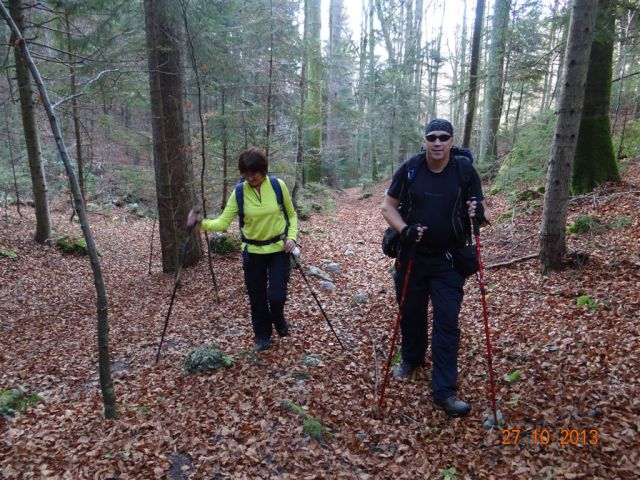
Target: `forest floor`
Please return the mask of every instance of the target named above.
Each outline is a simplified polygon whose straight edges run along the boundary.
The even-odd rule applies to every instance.
[[[356,188],[336,195],[337,210],[301,222],[302,265],[323,267],[323,259],[339,263],[341,272],[334,276],[336,293],[321,290],[315,278],[311,282],[346,349],[336,341],[298,272],[292,271],[287,316],[292,326],[290,338],[275,338],[271,350],[255,354],[239,255],[213,258],[222,301],[217,305],[206,260],[183,272],[160,362],[153,362],[173,286],[173,276],[161,272],[157,237],[150,274],[148,267],[152,220],[129,217],[123,209],[90,216],[102,263],[109,298],[110,350],[119,417],[106,422],[98,383],[95,293],[89,260],[33,243],[34,221],[32,209],[0,211],[0,247],[17,253],[17,260],[0,256],[0,391],[21,386],[43,399],[11,417],[0,417],[0,478],[163,478],[174,479],[247,478],[513,478],[536,479],[587,478],[640,478],[640,350],[639,346],[640,278],[640,159],[625,161],[624,182],[603,185],[593,194],[569,202],[569,223],[582,214],[597,216],[606,226],[596,233],[567,236],[570,251],[586,253],[562,271],[541,277],[537,258],[485,270],[498,406],[506,419],[506,431],[482,429],[491,407],[481,299],[475,278],[467,281],[461,320],[462,339],[459,355],[459,395],[473,406],[466,418],[450,419],[431,406],[430,361],[409,380],[389,382],[383,413],[376,412],[377,391],[396,315],[390,268],[393,263],[380,252],[380,238],[385,227],[379,209],[386,183],[376,186],[368,199]],[[482,231],[484,261],[487,266],[536,253],[541,213],[540,198],[510,206],[503,195],[490,198],[493,225]],[[236,360],[229,368],[189,376],[183,373],[184,358],[193,348],[214,343]],[[284,407],[284,401],[294,402],[328,429],[318,440],[303,433],[304,417]],[[77,224],[68,222],[69,212],[61,209],[53,214],[57,234],[81,234]],[[593,300],[579,307],[578,298]]]

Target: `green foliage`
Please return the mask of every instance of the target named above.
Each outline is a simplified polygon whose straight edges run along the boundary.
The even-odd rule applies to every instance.
[[[455,467],[451,467],[443,470],[442,471],[443,480],[454,480],[458,477],[456,477],[457,473],[457,469]]]
[[[17,412],[24,412],[28,406],[32,406],[43,400],[43,399],[36,394],[27,394],[26,390],[22,387],[16,387],[18,388],[9,389],[0,391],[0,415],[6,417],[13,416]]]
[[[326,439],[328,439],[332,437],[331,431],[315,418],[299,406],[289,400],[284,400],[280,402],[284,408],[300,416],[303,420],[303,434],[312,438],[321,443],[324,443]]]
[[[514,383],[518,382],[521,378],[522,373],[519,369],[507,374],[505,374],[503,378],[504,378],[504,380],[510,383]]]
[[[633,224],[632,218],[625,216],[614,216],[610,222],[602,222],[602,220],[596,217],[589,215],[581,215],[566,229],[567,234],[571,234],[574,233],[578,235],[591,234],[593,235],[601,233],[608,229],[613,230],[620,230]]]
[[[0,256],[15,260],[18,258],[18,255],[14,252],[10,250],[7,250],[1,247],[0,248]]]
[[[223,233],[214,233],[210,241],[210,247],[212,252],[219,255],[226,256],[240,251],[241,243],[240,239],[234,235]]]
[[[587,307],[590,311],[594,311],[597,307],[597,302],[587,295],[583,295],[579,297],[578,297],[576,301],[577,306],[581,308]]]
[[[599,218],[589,215],[580,215],[567,229],[567,234],[571,234],[574,233],[578,235],[589,234],[593,234],[600,233],[606,229],[606,226],[602,224]]]
[[[521,128],[511,152],[505,159],[497,175],[492,192],[508,191],[520,187],[538,188],[544,184],[546,164],[550,154],[555,122],[554,112],[546,112]]]
[[[61,237],[56,238],[55,241],[56,246],[65,252],[71,254],[88,255],[89,253],[86,241],[84,238],[77,238],[66,235]],[[98,250],[98,255],[101,256],[101,254]]]
[[[631,158],[640,156],[640,119],[636,119],[628,122],[625,127],[624,138],[622,136],[622,131],[620,128],[616,133],[614,139],[614,147],[620,150],[619,158]],[[620,147],[622,141],[622,149]]]
[[[214,344],[199,347],[189,352],[185,360],[184,367],[185,374],[202,372],[215,370],[222,367],[227,368],[233,364],[234,359],[230,356],[224,355],[218,346]]]
[[[392,357],[391,364],[393,366],[398,364],[402,361],[402,357],[401,350],[397,348]]]

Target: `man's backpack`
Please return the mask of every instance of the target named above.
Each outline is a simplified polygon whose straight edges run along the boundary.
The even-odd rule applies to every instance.
[[[469,197],[470,182],[471,178],[470,168],[472,168],[473,158],[472,151],[468,148],[453,146],[451,149],[451,159],[455,164],[461,186],[463,198],[463,202],[467,201]],[[406,172],[400,195],[400,202],[398,209],[403,219],[407,219],[411,209],[411,200],[408,193],[412,182],[418,169],[424,164],[424,156],[420,155],[416,155],[409,160],[406,167]],[[383,253],[391,258],[397,258],[400,248],[400,234],[394,229],[390,227],[384,231],[382,242],[382,247]],[[470,230],[464,232],[466,237],[471,235]]]
[[[277,177],[270,175],[268,177],[272,187],[276,195],[277,202],[280,209],[284,216],[286,223],[285,231],[281,234],[266,240],[255,240],[246,238],[243,233],[242,230],[244,226],[244,213],[243,206],[244,202],[243,189],[244,179],[237,183],[235,189],[235,195],[238,208],[238,214],[242,241],[247,244],[258,246],[262,246],[271,244],[286,238],[290,224],[287,212],[283,202],[283,192]]]

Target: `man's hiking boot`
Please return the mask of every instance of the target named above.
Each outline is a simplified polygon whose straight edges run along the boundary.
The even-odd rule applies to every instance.
[[[271,339],[269,338],[258,338],[260,339],[256,339],[256,350],[259,351],[264,351],[270,348],[271,346]]]
[[[436,409],[444,411],[448,415],[452,417],[457,417],[464,416],[468,414],[470,410],[470,405],[462,400],[457,399],[455,395],[443,400],[436,400],[435,398],[433,402]]]
[[[413,374],[417,367],[410,364],[404,361],[402,361],[398,366],[394,368],[393,375],[393,379],[400,379],[407,378]]]

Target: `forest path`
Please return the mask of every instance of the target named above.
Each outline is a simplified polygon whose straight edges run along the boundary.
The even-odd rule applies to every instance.
[[[589,213],[608,226],[593,234],[567,237],[569,249],[589,252],[586,264],[541,278],[536,259],[486,271],[498,401],[510,428],[522,430],[518,445],[499,432],[481,429],[490,407],[483,323],[477,286],[473,279],[467,282],[461,320],[459,393],[474,408],[467,418],[450,420],[431,406],[430,368],[420,369],[411,380],[389,383],[385,415],[375,415],[376,390],[396,314],[389,260],[380,251],[380,240],[385,226],[379,210],[387,182],[374,187],[368,199],[357,188],[334,194],[336,210],[301,221],[302,266],[325,268],[325,259],[339,264],[340,274],[332,274],[336,292],[323,290],[316,279],[309,280],[347,350],[341,349],[298,272],[292,271],[287,312],[292,334],[286,339],[275,338],[272,349],[255,355],[239,255],[214,259],[222,303],[216,305],[206,262],[184,271],[159,365],[153,362],[173,283],[172,277],[161,273],[156,244],[151,275],[147,272],[152,221],[132,218],[122,209],[91,217],[109,294],[111,355],[120,417],[111,423],[103,420],[97,378],[95,294],[88,260],[32,244],[34,224],[31,209],[20,220],[14,209],[2,213],[0,247],[17,252],[17,261],[0,256],[0,390],[22,385],[45,400],[12,418],[0,417],[0,478],[51,477],[94,478],[302,478],[435,478],[452,466],[464,478],[524,478],[639,477],[640,390],[638,380],[640,254],[639,249],[640,161],[627,161],[623,183],[602,185],[594,194],[570,202],[569,221]],[[496,263],[536,252],[541,209],[539,197],[510,204],[504,194],[491,197],[492,226],[482,231],[486,264]],[[186,354],[196,347],[214,342],[236,360],[229,369],[184,377],[182,369]],[[281,405],[284,399],[296,403],[330,430],[321,443],[303,434],[304,420]],[[77,224],[69,224],[67,211],[54,212],[57,234],[80,234]],[[550,433],[549,446],[535,445],[533,434],[546,428]],[[579,296],[594,301],[593,308],[577,306]],[[519,370],[519,381],[509,382],[503,377]],[[571,431],[587,433],[572,444]],[[597,431],[598,444],[588,444]]]

